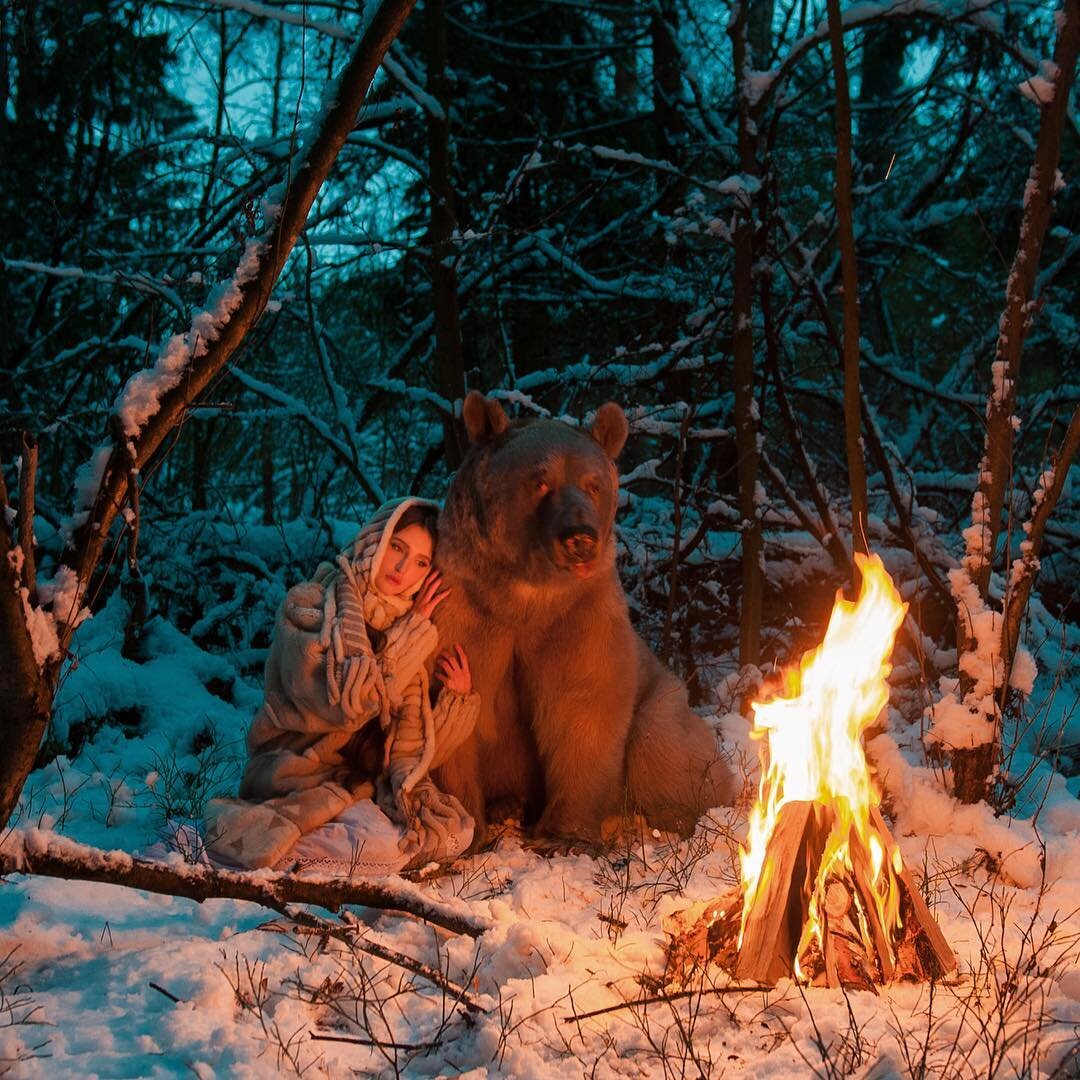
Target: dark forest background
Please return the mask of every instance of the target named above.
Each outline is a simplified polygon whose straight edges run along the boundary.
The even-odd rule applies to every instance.
[[[843,391],[844,295],[834,185],[837,163],[836,84],[824,2],[759,0],[745,7],[716,0],[425,0],[391,49],[261,319],[139,475],[138,547],[129,544],[135,514],[120,515],[88,595],[91,608],[126,604],[125,655],[138,660],[152,621],[164,618],[207,652],[229,656],[239,677],[258,680],[277,602],[387,494],[441,494],[464,448],[455,406],[469,388],[493,393],[512,413],[583,419],[605,399],[625,405],[633,432],[621,466],[620,568],[639,628],[704,706],[734,708],[765,671],[814,643],[851,562],[852,522]],[[29,445],[37,446],[36,552],[43,579],[58,565],[85,465],[114,429],[118,393],[234,272],[245,241],[262,226],[267,189],[279,182],[364,20],[355,3],[28,1],[3,4],[0,58],[0,449],[13,505]],[[894,702],[912,724],[924,723],[942,679],[957,675],[955,570],[978,486],[993,368],[1040,126],[1040,96],[1062,20],[1044,0],[844,7],[844,58],[850,89],[862,435],[868,481],[867,544],[883,554],[915,616],[899,645]],[[1064,119],[1055,205],[1041,253],[1017,386],[1015,441],[988,603],[1001,606],[1033,497],[1080,401],[1078,132],[1075,108]],[[1065,483],[1042,541],[1038,584],[1024,624],[1050,681],[1060,681],[1077,644],[1080,523],[1074,484]],[[1057,704],[1057,736],[1035,748],[1075,770],[1077,722]],[[46,752],[75,752],[86,728],[59,724]],[[138,723],[138,717],[104,715],[95,724]]]

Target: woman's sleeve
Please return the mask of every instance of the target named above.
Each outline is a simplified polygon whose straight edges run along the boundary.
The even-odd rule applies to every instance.
[[[389,777],[393,791],[397,791],[405,779],[421,761],[424,756],[425,744],[422,704],[423,682],[418,674],[406,687],[400,703],[393,711],[393,725],[388,764]]]
[[[279,728],[312,732],[350,731],[362,726],[379,713],[379,702],[373,662],[370,657],[338,657],[332,671],[328,668],[328,655],[332,649],[325,621],[325,587],[315,582],[305,582],[289,590],[278,616],[264,677],[264,695]],[[273,729],[268,727],[259,737],[273,738]]]
[[[475,690],[463,695],[443,687],[432,713],[432,734],[433,744],[428,755],[429,763],[425,772],[442,764],[472,732],[476,725],[480,710],[480,696]],[[388,767],[391,782],[395,791],[425,757],[425,737],[421,705],[422,683],[417,678],[406,690],[401,706],[395,713],[394,733]]]
[[[481,702],[480,694],[475,690],[462,694],[443,687],[433,710],[433,724],[435,735],[435,752],[431,767],[435,768],[443,764],[449,757],[473,732],[479,719]]]

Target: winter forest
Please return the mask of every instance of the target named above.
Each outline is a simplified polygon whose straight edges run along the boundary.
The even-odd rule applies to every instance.
[[[0,1076],[384,1076],[905,1078],[1080,1077],[1080,507],[1080,260],[1079,0],[3,0],[0,15],[0,955]],[[441,648],[465,640],[473,682],[418,660],[426,789],[471,822],[460,848],[430,848],[386,874],[284,862],[240,868],[213,858],[212,807],[241,803],[293,587],[313,581],[388,498],[446,501],[430,549],[449,596],[432,617]],[[657,819],[635,782],[669,752],[656,718],[681,707],[675,756],[706,736],[727,786],[677,826]],[[366,800],[408,832],[420,768],[390,782],[398,722],[382,630],[363,609],[365,656],[345,645],[341,663],[371,659],[382,726]],[[460,685],[481,711],[448,758],[431,758],[440,694]],[[564,811],[609,765],[620,810],[579,828]],[[327,588],[319,678],[331,683],[330,624],[347,615]],[[889,603],[880,637],[868,623],[872,592]],[[533,567],[551,532],[550,589]],[[369,572],[394,547],[387,527]]]

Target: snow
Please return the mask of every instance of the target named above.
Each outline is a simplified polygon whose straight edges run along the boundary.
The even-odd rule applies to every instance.
[[[259,269],[262,256],[268,247],[264,237],[254,237],[247,240],[234,277],[215,286],[208,296],[205,307],[194,316],[187,331],[173,335],[161,350],[152,368],[137,372],[129,378],[116,400],[114,410],[126,435],[135,437],[150,419],[159,411],[162,397],[180,383],[193,360],[205,354],[209,344],[214,342],[243,299],[243,286],[254,279]]]
[[[769,91],[779,76],[779,71],[755,71],[748,71],[744,81],[746,97],[751,107],[756,106]]]
[[[1053,101],[1055,88],[1053,81],[1040,76],[1031,76],[1019,84],[1019,91],[1029,100],[1041,106],[1049,105]]]
[[[106,473],[112,450],[111,445],[103,445],[96,448],[89,460],[83,463],[76,472],[74,484],[74,512],[71,518],[64,523],[65,538],[69,541],[73,532],[82,526],[88,519],[97,496],[106,478]]]
[[[43,670],[46,664],[60,653],[56,622],[51,613],[31,602],[28,588],[23,587],[19,589],[25,621],[30,638],[34,656],[39,670]]]
[[[32,602],[28,586],[20,586],[19,590],[25,623],[38,669],[43,670],[47,663],[60,655],[59,624],[69,625],[74,629],[90,616],[90,609],[82,604],[83,592],[75,572],[68,567],[61,565],[52,580],[41,578],[36,581],[37,603]],[[18,580],[22,574],[25,558],[21,547],[16,546],[9,552],[8,559]]]
[[[1054,100],[1056,83],[1060,78],[1060,72],[1057,66],[1052,61],[1044,60],[1040,63],[1039,74],[1030,76],[1019,84],[1019,89],[1025,98],[1040,106],[1047,106]]]
[[[384,961],[353,954],[340,942],[290,932],[286,918],[250,903],[228,900],[191,901],[97,884],[12,874],[0,891],[0,958],[18,944],[20,992],[46,1027],[0,1026],[0,1054],[10,1056],[49,1040],[15,1075],[268,1076],[308,1069],[308,1075],[470,1075],[480,1077],[666,1076],[692,1052],[731,1071],[794,1080],[808,1075],[804,1054],[815,1062],[814,1027],[828,1039],[845,1035],[849,1004],[880,1071],[925,1037],[926,987],[896,986],[871,995],[780,986],[771,991],[678,999],[568,1022],[575,1015],[647,996],[638,979],[664,966],[664,917],[727,891],[735,865],[733,843],[745,830],[745,806],[710,812],[689,842],[644,833],[631,844],[600,854],[541,855],[509,829],[494,847],[406,889],[462,907],[488,927],[477,940],[437,932],[409,918],[357,908],[358,925],[371,940],[440,968],[488,1011],[467,1016],[444,992]],[[119,655],[126,610],[117,596],[75,635],[79,663],[61,685],[54,736],[95,729],[72,760],[61,756],[29,777],[18,826],[1,841],[7,853],[63,849],[122,864],[141,850],[165,856],[158,839],[167,814],[180,822],[211,794],[234,789],[242,759],[242,734],[261,696],[258,678],[243,677],[228,653],[209,654],[161,618],[147,624],[146,659],[138,663]],[[958,980],[940,987],[940,1047],[957,1044],[977,1076],[987,1061],[976,1027],[988,958],[1024,967],[1025,951],[1043,935],[1076,933],[1080,894],[1080,809],[1064,781],[1036,761],[1037,807],[1025,816],[997,817],[989,806],[958,806],[922,758],[917,732],[892,713],[887,728],[868,745],[905,863],[920,878],[929,873],[933,911],[961,963]],[[1044,997],[1037,1057],[1044,1074],[1052,1070],[1080,1017],[1080,984],[1068,962],[1044,975],[1022,974],[1023,986]],[[721,711],[709,718],[735,760],[752,765],[756,749],[742,715]],[[312,1036],[367,1039],[404,1044],[440,1043],[428,1053],[326,1041]],[[269,549],[252,532],[241,553],[268,574]],[[736,702],[746,689],[745,673],[734,673],[715,695]],[[770,558],[769,571],[799,589],[794,574]],[[1033,666],[1019,659],[1020,679],[1039,681]],[[993,917],[1001,903],[1008,904],[1008,922]],[[115,718],[126,713],[140,718],[122,728]]]
[[[1010,675],[1009,686],[1027,697],[1032,696],[1036,677],[1038,673],[1038,667],[1032,654],[1025,647],[1021,646],[1016,650]]]

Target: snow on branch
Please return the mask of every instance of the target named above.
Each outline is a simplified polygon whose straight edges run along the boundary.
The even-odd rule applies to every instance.
[[[413,6],[414,0],[385,0],[373,12],[335,83],[327,88],[324,107],[300,144],[301,148],[285,170],[286,183],[268,191],[262,201],[263,232],[247,239],[232,277],[215,287],[186,330],[169,338],[151,369],[133,374],[117,398],[112,444],[95,452],[92,464],[81,471],[71,538],[79,579],[85,584],[101,556],[111,524],[126,503],[129,482],[153,455],[190,405],[221,370],[265,309],[274,285],[304,225],[315,198],[353,128],[374,74]]]
[[[1039,555],[1049,519],[1062,493],[1069,470],[1080,446],[1080,406],[1074,410],[1066,435],[1053,463],[1042,472],[1032,498],[1030,519],[1023,524],[1024,538],[1020,544],[1021,556],[1013,562],[1006,595],[1001,650],[1007,666],[1005,683],[1019,686],[1025,693],[1030,693],[1034,662],[1027,653],[1022,680],[1018,669],[1022,651],[1019,644],[1021,623],[1039,567]]]
[[[267,239],[263,236],[247,240],[234,276],[213,289],[204,308],[194,316],[187,331],[173,335],[160,353],[152,368],[140,371],[131,376],[117,397],[114,409],[124,435],[137,436],[151,418],[160,410],[162,396],[176,387],[196,360],[206,355],[211,344],[216,341],[244,298],[244,287],[255,280],[260,268],[260,262],[267,249]]]
[[[34,261],[5,258],[0,259],[5,268],[53,277],[69,281],[91,281],[112,285],[126,285],[138,292],[159,296],[166,301],[178,312],[184,312],[184,304],[180,297],[167,281],[158,280],[140,271],[114,271],[106,273],[83,270],[79,267],[46,264]]]
[[[260,3],[255,0],[207,0],[212,6],[242,12],[260,18],[298,26],[342,40],[352,40],[354,36],[352,32],[339,24],[309,18],[306,14],[288,11],[281,7]]]
[[[108,851],[81,844],[52,832],[31,828],[9,830],[0,840],[0,875],[20,873],[83,881],[94,881],[166,895],[183,897],[200,902],[213,898],[247,900],[278,911],[287,903],[314,904],[335,912],[346,904],[411,914],[458,934],[478,937],[489,928],[489,923],[473,915],[463,900],[455,904],[431,902],[420,888],[402,880],[392,884],[355,879],[323,877],[296,877],[268,870],[233,872],[184,863],[177,854],[170,863],[144,859],[118,850]]]

